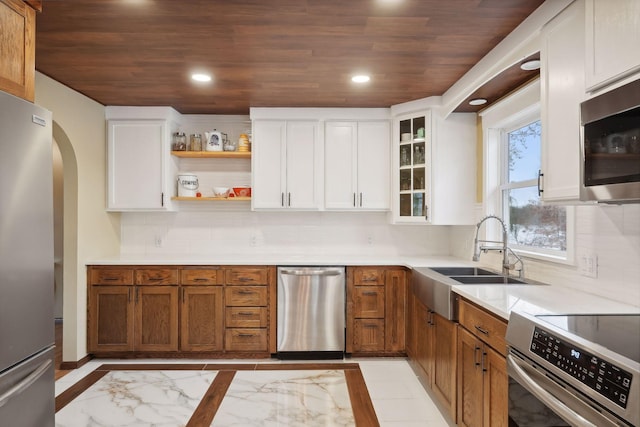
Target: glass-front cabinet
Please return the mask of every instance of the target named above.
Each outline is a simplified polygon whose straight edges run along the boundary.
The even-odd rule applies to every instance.
[[[394,222],[414,222],[418,221],[425,222],[428,210],[430,196],[429,192],[430,182],[431,117],[431,113],[428,111],[423,114],[416,114],[398,118],[394,138],[394,149],[397,168],[396,191],[397,198],[394,202]]]

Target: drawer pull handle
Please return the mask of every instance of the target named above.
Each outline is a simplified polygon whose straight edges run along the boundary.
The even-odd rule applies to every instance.
[[[255,335],[254,334],[240,333],[236,336],[243,338],[248,338],[255,337]]]
[[[200,282],[207,281],[207,278],[205,278],[197,277],[199,278],[195,278],[192,280]]]
[[[377,325],[370,324],[367,324],[363,325],[363,327],[369,329],[373,329],[377,328]]]
[[[476,330],[477,330],[481,333],[485,335],[489,335],[489,331],[477,325],[475,325]]]
[[[103,280],[108,281],[116,281],[120,279],[117,277],[106,277],[104,278],[103,279]]]
[[[243,295],[249,295],[257,293],[254,291],[239,290],[238,289],[238,294]]]
[[[374,296],[378,295],[378,293],[374,291],[366,291],[362,292],[362,295],[367,296]]]
[[[253,316],[253,313],[249,312],[238,312],[237,315],[240,316]]]
[[[248,277],[240,277],[239,276],[238,281],[243,282],[249,282],[253,281],[253,279]]]
[[[164,279],[161,277],[151,277],[147,280],[152,281],[160,281]]]

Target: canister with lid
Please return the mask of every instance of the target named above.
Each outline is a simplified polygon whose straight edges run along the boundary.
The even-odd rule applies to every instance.
[[[202,139],[201,134],[197,133],[193,134],[191,134],[190,139],[190,151],[202,151]]]
[[[173,136],[173,141],[172,150],[175,151],[186,151],[187,149],[187,143],[186,136],[184,132],[176,132]]]

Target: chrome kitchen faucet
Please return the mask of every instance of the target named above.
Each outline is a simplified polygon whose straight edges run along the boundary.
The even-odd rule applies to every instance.
[[[476,226],[476,233],[474,241],[474,254],[472,260],[478,262],[480,256],[480,252],[497,251],[501,251],[503,255],[502,268],[503,275],[509,276],[509,271],[516,268],[515,267],[519,262],[520,268],[518,271],[518,277],[522,279],[524,276],[524,264],[522,260],[512,249],[508,247],[508,234],[506,226],[503,220],[497,216],[493,215],[487,215]],[[492,218],[496,220],[501,224],[503,233],[502,241],[484,240],[479,240],[478,236],[481,225],[487,220]],[[509,261],[509,252],[516,258],[516,262],[512,264]],[[501,246],[492,246],[480,245],[480,243],[488,243],[501,244]]]

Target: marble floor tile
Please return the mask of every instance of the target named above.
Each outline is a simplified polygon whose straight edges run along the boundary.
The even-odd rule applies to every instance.
[[[111,371],[56,414],[56,427],[64,427],[117,426],[121,427],[148,426],[166,427],[185,426],[206,391],[216,375],[216,371]]]
[[[251,372],[241,371],[237,372],[212,423],[214,427],[264,426],[268,427],[283,426],[334,427],[355,425],[354,419],[344,373],[342,370],[298,370],[296,371],[255,371]]]

